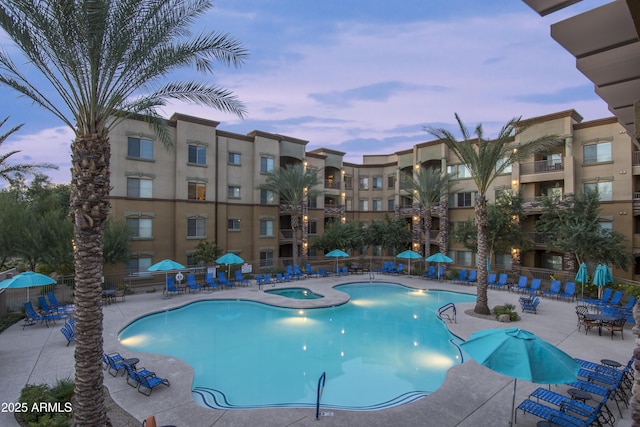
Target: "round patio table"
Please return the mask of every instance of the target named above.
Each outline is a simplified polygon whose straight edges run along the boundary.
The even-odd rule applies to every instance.
[[[581,401],[582,403],[586,403],[586,401],[592,399],[592,395],[589,393],[583,390],[575,388],[570,388],[572,389],[567,390],[567,392],[571,397],[574,400]]]
[[[621,367],[623,365],[622,364],[616,361],[609,359],[601,359],[601,364],[602,364],[609,367],[617,369]]]

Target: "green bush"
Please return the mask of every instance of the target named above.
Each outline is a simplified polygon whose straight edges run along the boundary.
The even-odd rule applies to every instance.
[[[8,313],[0,318],[0,332],[4,331],[4,330],[23,319],[25,315],[21,313]]]
[[[500,315],[504,314],[508,314],[511,321],[519,321],[520,317],[515,310],[515,305],[506,303],[502,306],[494,306],[493,312],[497,319]]]
[[[34,385],[30,384],[26,385],[22,390],[18,401],[21,405],[19,411],[16,411],[16,419],[22,425],[38,427],[68,427],[72,415],[71,408],[71,400],[73,396],[74,384],[71,379],[58,380],[52,388],[45,384]]]

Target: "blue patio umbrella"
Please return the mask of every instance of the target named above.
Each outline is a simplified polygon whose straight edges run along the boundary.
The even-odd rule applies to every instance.
[[[571,356],[549,343],[541,339],[531,332],[517,328],[497,328],[474,332],[468,340],[461,345],[462,350],[480,364],[498,373],[514,378],[511,418],[511,425],[515,420],[515,394],[518,379],[540,384],[553,384],[568,383],[576,380],[580,366]]]
[[[336,258],[336,270],[338,266],[338,262],[339,258],[346,258],[350,256],[345,252],[339,249],[335,249],[324,255],[328,257]]]
[[[21,288],[27,288],[27,300],[29,300],[29,288],[43,286],[58,283],[52,278],[42,274],[29,271],[21,273],[8,279],[3,280],[0,284],[0,288],[14,289]]]
[[[453,260],[447,256],[439,252],[426,258],[426,261],[439,263],[438,264],[438,270],[437,268],[438,275],[438,279],[440,279],[440,263],[449,263],[453,262]]]
[[[418,259],[422,257],[422,255],[414,251],[410,250],[406,250],[396,255],[397,258],[406,259],[410,259],[408,260],[414,259]],[[409,262],[408,273],[411,274],[411,262]]]
[[[221,257],[216,260],[216,263],[228,265],[228,270],[227,275],[230,275],[230,265],[233,264],[240,264],[244,263],[244,262],[243,258],[242,258],[237,255],[233,253],[227,253]]]
[[[605,275],[605,280],[607,284],[609,283],[613,283],[613,278],[612,274],[611,269],[608,264],[603,264],[603,268]]]
[[[584,298],[584,284],[589,282],[588,281],[588,271],[586,263],[582,262],[575,277],[575,281],[580,282],[582,286],[582,290],[581,297]]]
[[[592,283],[598,287],[598,298],[600,298],[602,293],[602,289],[607,285],[607,277],[606,268],[608,267],[601,265],[603,264],[598,264],[595,271],[592,279]]]
[[[165,259],[155,264],[154,264],[147,268],[148,271],[165,271],[165,294],[166,298],[169,298],[167,283],[168,272],[171,271],[181,270],[185,268],[185,266],[179,263],[169,259]]]

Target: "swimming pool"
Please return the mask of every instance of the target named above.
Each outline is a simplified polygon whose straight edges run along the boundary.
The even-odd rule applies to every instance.
[[[322,400],[322,408],[357,410],[382,409],[410,402],[431,393],[441,385],[449,368],[462,362],[457,338],[451,335],[446,326],[434,313],[443,304],[475,301],[474,295],[442,291],[423,291],[392,284],[367,283],[342,285],[335,288],[350,295],[350,302],[336,307],[303,310],[282,308],[249,301],[201,301],[176,309],[143,317],[121,331],[118,337],[124,346],[134,350],[169,355],[180,358],[191,365],[194,370],[192,393],[195,401],[204,406],[222,409],[241,409],[275,407],[315,407],[318,378],[326,371],[326,383]]]
[[[304,288],[297,288],[286,288],[271,290],[267,290],[263,292],[270,294],[274,294],[288,298],[297,299],[319,299],[324,297],[315,293],[308,289]]]

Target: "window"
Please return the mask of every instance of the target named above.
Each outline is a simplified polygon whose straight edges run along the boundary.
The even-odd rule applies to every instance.
[[[512,258],[511,254],[496,254],[495,257],[495,269],[504,270],[508,270],[508,271],[512,269]]]
[[[372,255],[375,256],[382,256],[382,246],[380,245],[374,245],[372,248]]]
[[[359,189],[362,190],[368,190],[369,188],[369,178],[367,177],[363,177],[359,178]]]
[[[382,181],[382,177],[373,177],[372,184],[372,188],[375,189],[382,189],[383,185]]]
[[[463,164],[453,165],[447,166],[447,173],[453,179],[471,178],[471,173],[467,166]]]
[[[497,170],[505,164],[508,160],[507,158],[501,158],[503,159],[499,159],[496,165],[496,170]],[[508,174],[512,172],[512,166],[510,163],[509,165],[505,167],[505,169],[500,173],[504,174]]]
[[[382,211],[382,200],[380,199],[374,199],[372,202],[372,210],[375,211]]]
[[[388,205],[387,210],[390,211],[394,211],[395,209],[395,199],[393,198],[389,199],[388,200]]]
[[[597,191],[599,196],[600,201],[612,201],[612,182],[599,182],[595,183],[584,183],[584,192],[593,191]]]
[[[317,197],[309,197],[307,201],[307,207],[310,208],[317,208]]]
[[[136,198],[152,198],[152,193],[153,181],[149,179],[131,178],[127,178],[127,197]]]
[[[598,221],[599,230],[602,234],[606,235],[610,235],[610,234],[613,230],[613,222],[608,220],[602,220]]]
[[[194,145],[188,145],[188,163],[193,164],[202,165],[206,165],[206,147]]]
[[[234,165],[240,165],[241,163],[241,155],[240,153],[236,153],[230,152],[228,155],[228,163]]]
[[[472,253],[469,251],[458,251],[458,264],[466,266],[471,266],[472,264]]]
[[[351,198],[347,198],[345,201],[345,210],[348,211],[352,211],[353,209],[353,201]]]
[[[187,237],[206,237],[205,232],[205,219],[188,219],[187,222],[188,228],[187,233]]]
[[[132,258],[127,260],[126,265],[127,275],[129,276],[138,275],[138,273],[144,274],[148,273],[147,268],[152,265],[152,258],[142,257],[140,258]]]
[[[345,185],[345,189],[353,189],[353,176],[351,175],[345,175],[344,178]]]
[[[228,231],[240,231],[240,219],[229,219],[227,220],[228,224]]]
[[[596,143],[598,144],[585,145],[583,148],[584,164],[590,164],[602,162],[612,161],[611,142]]]
[[[260,220],[260,236],[263,237],[273,237],[273,226],[274,224],[273,220]]]
[[[547,253],[542,253],[542,268],[557,270],[562,270],[562,255],[555,255]]]
[[[393,189],[391,188],[395,188],[397,177],[395,174],[388,176],[388,188]]]
[[[206,200],[206,184],[194,182],[188,182],[188,199],[191,200],[202,200],[200,201]]]
[[[260,203],[263,204],[274,204],[274,194],[272,191],[268,190],[261,189],[260,192]]]
[[[273,251],[271,250],[267,250],[265,251],[260,251],[260,267],[269,267],[273,266]]]
[[[131,237],[135,239],[147,239],[152,238],[152,219],[140,218],[127,218],[127,224],[131,233]]]
[[[556,165],[562,165],[562,154],[560,153],[553,153],[545,156],[545,159],[550,170],[552,170],[556,169]]]
[[[472,193],[470,192],[462,192],[455,194],[456,198],[456,201],[455,206],[460,207],[468,207],[472,206]]]
[[[142,159],[153,160],[153,143],[151,140],[129,137],[128,140],[128,157]]]
[[[360,199],[359,202],[359,210],[362,211],[368,211],[368,199]]]
[[[228,186],[228,197],[231,198],[240,198],[240,187],[238,186]]]
[[[260,170],[261,173],[272,173],[274,169],[274,159],[269,157],[261,157]]]
[[[310,221],[308,225],[308,233],[311,235],[313,235],[317,234],[317,221]]]

